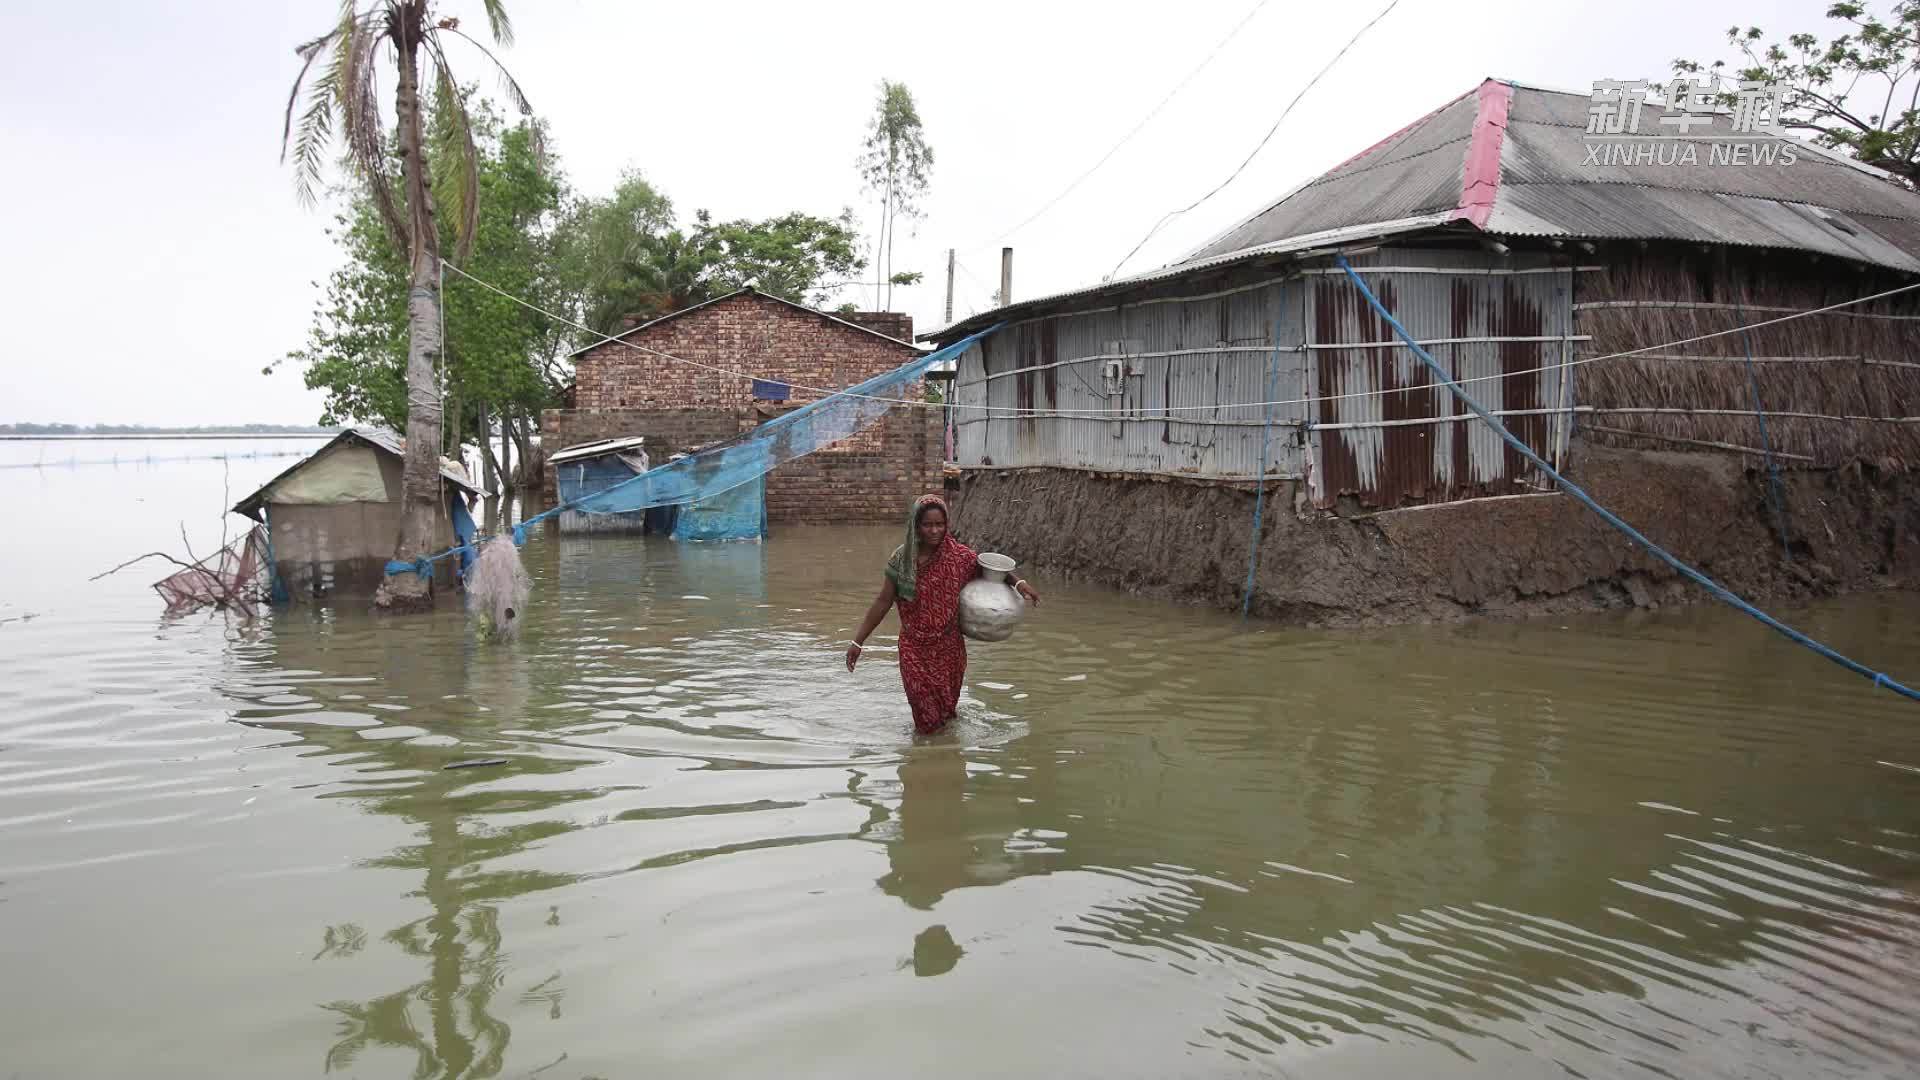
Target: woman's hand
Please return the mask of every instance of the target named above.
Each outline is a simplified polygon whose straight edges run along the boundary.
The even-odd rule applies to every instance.
[[[853,671],[863,649],[862,643],[874,632],[896,601],[895,587],[890,579],[883,579],[882,586],[857,629],[853,633],[846,654],[846,665],[849,672]]]
[[[1040,597],[1027,581],[1023,579],[1014,584],[1015,589],[1026,601],[1035,606],[1039,605]]]

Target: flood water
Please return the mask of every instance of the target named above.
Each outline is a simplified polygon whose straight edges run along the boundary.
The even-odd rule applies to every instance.
[[[917,741],[886,650],[849,676],[840,655],[896,538],[890,529],[787,529],[762,546],[538,537],[525,549],[536,597],[517,644],[479,643],[458,612],[379,620],[357,605],[297,607],[249,623],[209,616],[163,621],[146,566],[89,584],[85,578],[141,551],[218,541],[217,511],[289,463],[268,459],[0,470],[0,576],[0,1077],[1238,1076],[1912,1076],[1920,1049],[1920,710],[1719,609],[1342,634],[1275,629],[1038,578],[1046,603],[1010,643],[975,647],[957,731]],[[1920,676],[1920,605],[1897,593],[1789,612],[1817,636],[1906,678]],[[0,444],[0,465],[37,451]]]

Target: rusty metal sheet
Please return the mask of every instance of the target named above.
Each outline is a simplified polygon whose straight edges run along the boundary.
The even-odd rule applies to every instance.
[[[1313,349],[1307,363],[1314,396],[1314,430],[1312,492],[1317,505],[1329,508],[1348,495],[1367,508],[1388,508],[1542,489],[1546,482],[1488,426],[1474,419],[1448,421],[1468,413],[1451,392],[1439,385],[1410,349],[1356,348]],[[1384,306],[1419,340],[1447,339],[1427,350],[1483,407],[1512,414],[1502,419],[1518,438],[1551,459],[1558,428],[1554,417],[1540,411],[1558,408],[1562,342],[1571,324],[1570,272],[1526,275],[1383,275],[1371,283]],[[1343,275],[1310,278],[1308,308],[1310,341],[1317,346],[1393,341],[1394,332]],[[1407,264],[1414,255],[1404,252],[1374,255],[1372,262]],[[1487,258],[1487,265],[1513,266],[1517,261]],[[1487,337],[1531,340],[1476,341]]]

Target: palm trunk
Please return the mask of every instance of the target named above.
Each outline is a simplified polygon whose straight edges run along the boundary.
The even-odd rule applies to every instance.
[[[401,145],[402,175],[412,232],[411,279],[408,300],[409,340],[407,372],[408,407],[402,481],[401,523],[394,558],[408,562],[436,551],[443,514],[438,460],[442,437],[442,406],[436,374],[442,351],[439,279],[439,240],[426,167],[418,92],[418,51],[423,28],[424,4],[403,4],[397,54],[398,77],[396,109]],[[375,596],[375,607],[392,611],[428,610],[433,604],[432,578],[404,572],[386,577]]]

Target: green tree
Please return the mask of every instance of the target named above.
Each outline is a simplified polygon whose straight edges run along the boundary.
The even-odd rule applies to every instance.
[[[407,386],[409,261],[394,245],[371,195],[363,191],[354,196],[331,230],[346,259],[328,279],[304,348],[288,354],[302,369],[308,387],[326,391],[323,423],[372,422],[400,429],[409,417]],[[494,420],[522,449],[520,460],[525,463],[528,419],[553,400],[564,377],[555,364],[571,336],[567,327],[500,293],[450,274],[443,295],[446,330],[442,361],[447,394],[445,433],[450,447],[474,440],[482,447],[490,485],[514,486],[512,473],[497,469],[489,438]],[[558,286],[550,251],[565,189],[557,170],[542,161],[538,123],[528,122],[504,131],[497,112],[483,102],[468,107],[476,142],[479,213],[464,267],[481,280],[544,309]],[[441,220],[442,242],[452,243],[452,223]]]
[[[601,335],[617,335],[628,319],[649,320],[751,284],[763,291],[797,303],[826,303],[833,289],[849,282],[865,268],[850,211],[833,220],[797,212],[762,220],[713,221],[709,212],[699,211],[689,229],[675,226],[672,203],[637,173],[628,173],[609,198],[581,200],[568,214],[555,243],[557,274],[569,284],[575,317]]]
[[[555,270],[567,295],[570,315],[602,334],[616,333],[625,315],[646,315],[676,309],[675,300],[691,292],[692,270],[684,264],[685,237],[674,237],[673,204],[637,171],[625,171],[610,197],[578,199],[571,205],[556,235],[554,247]]]
[[[880,233],[876,243],[876,306],[891,308],[891,286],[919,280],[917,273],[906,280],[896,273],[892,253],[897,218],[918,218],[929,183],[934,158],[911,94],[904,84],[883,80],[878,101],[859,160],[859,168],[867,189],[881,197]]]
[[[1870,13],[1864,3],[1832,3],[1826,17],[1845,25],[1841,32],[1823,41],[1815,33],[1795,33],[1780,42],[1765,43],[1768,35],[1758,27],[1730,27],[1726,41],[1742,55],[1733,80],[1779,83],[1784,126],[1808,133],[1815,143],[1849,152],[1863,163],[1889,171],[1911,184],[1920,182],[1920,0],[1897,0],[1885,18]],[[1718,84],[1727,78],[1725,59],[1707,65],[1684,59],[1674,61],[1673,70],[1680,75],[1710,74]],[[1733,87],[1723,87],[1720,95],[1729,105],[1737,96]]]
[[[694,245],[705,261],[703,281],[709,294],[724,293],[751,284],[761,291],[797,303],[823,306],[829,301],[832,290],[846,283],[866,265],[858,249],[859,237],[849,210],[836,220],[795,212],[758,222],[741,220],[713,224],[704,210],[698,216]]]
[[[302,64],[288,99],[282,149],[293,151],[297,193],[310,205],[321,182],[335,131],[344,139],[346,165],[374,207],[395,251],[407,253],[406,449],[402,486],[402,523],[395,557],[407,561],[429,552],[436,540],[441,498],[438,457],[442,442],[442,404],[436,378],[441,356],[440,235],[436,203],[453,209],[456,259],[464,257],[478,226],[480,186],[473,132],[445,47],[454,38],[468,42],[493,61],[491,50],[460,30],[456,18],[433,18],[426,0],[345,0],[335,26],[296,48]],[[420,610],[432,605],[431,579],[404,573],[386,578],[375,598],[376,607]],[[395,63],[394,105],[398,131],[391,145],[381,122],[376,77],[383,46]],[[481,0],[494,42],[510,43],[512,30],[501,0]],[[424,123],[422,78],[436,108],[436,124]],[[516,83],[507,75],[504,82],[524,115],[532,112]],[[296,124],[294,115],[304,93],[307,103]]]

